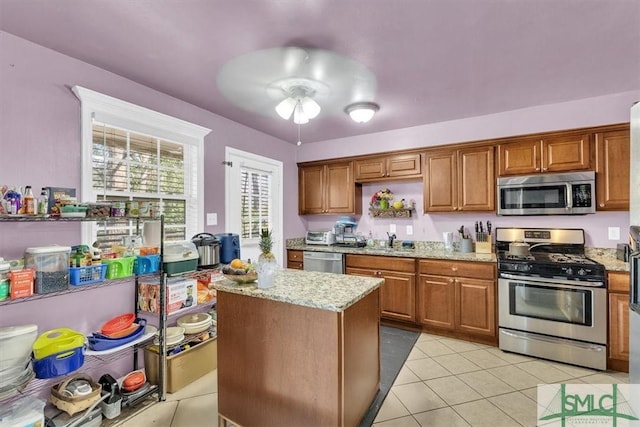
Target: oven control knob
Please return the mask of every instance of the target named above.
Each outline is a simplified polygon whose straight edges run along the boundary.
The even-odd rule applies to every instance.
[[[573,271],[571,267],[567,267],[569,268],[566,268],[566,273],[569,277],[570,276],[573,274]]]
[[[579,269],[577,273],[579,274],[577,275],[583,276],[587,274],[587,272],[583,269]]]
[[[522,271],[525,272],[529,271],[531,268],[532,267],[528,264],[522,264]]]

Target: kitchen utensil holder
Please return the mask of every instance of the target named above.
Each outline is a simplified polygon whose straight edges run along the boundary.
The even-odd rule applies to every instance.
[[[478,253],[488,254],[492,253],[492,239],[490,233],[478,232],[476,235],[476,245],[475,252]]]

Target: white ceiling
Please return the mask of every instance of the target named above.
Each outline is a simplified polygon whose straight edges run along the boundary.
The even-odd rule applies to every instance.
[[[376,101],[382,108],[367,125],[353,123],[345,113],[323,114],[302,128],[305,143],[382,131],[640,89],[640,0],[167,0],[0,0],[0,29],[120,75],[210,111],[292,143],[297,142],[297,128],[292,122],[240,109],[224,98],[216,86],[217,71],[230,59],[256,50],[282,46],[298,46],[328,49],[352,58],[369,68],[377,78]]]

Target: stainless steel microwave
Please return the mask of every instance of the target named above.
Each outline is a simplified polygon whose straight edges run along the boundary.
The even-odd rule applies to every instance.
[[[497,215],[575,215],[595,213],[596,209],[595,190],[595,172],[591,171],[562,173],[527,175],[523,176],[501,177],[497,179],[497,198],[498,206]]]

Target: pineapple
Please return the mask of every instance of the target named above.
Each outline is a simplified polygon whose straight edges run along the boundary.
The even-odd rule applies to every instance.
[[[261,252],[259,259],[268,262],[275,262],[275,257],[271,251],[273,245],[272,234],[271,230],[267,229],[261,229],[259,245]]]

